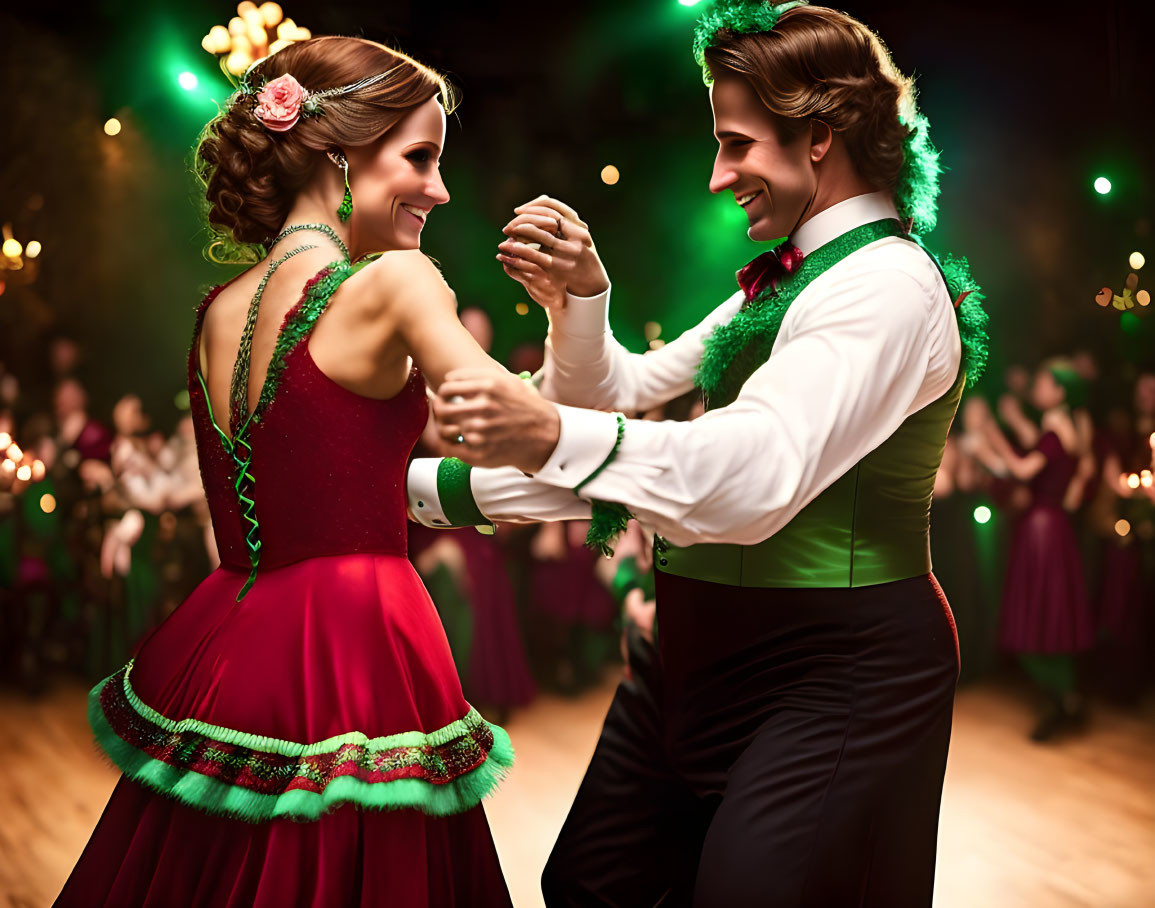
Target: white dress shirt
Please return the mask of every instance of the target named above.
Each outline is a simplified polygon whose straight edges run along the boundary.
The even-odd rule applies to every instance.
[[[804,288],[785,315],[769,359],[749,377],[735,401],[692,422],[628,420],[617,457],[581,490],[581,498],[623,503],[643,525],[679,545],[707,542],[757,543],[771,536],[828,486],[889,437],[907,417],[943,395],[957,379],[961,347],[952,301],[937,269],[925,252],[904,238],[881,238],[846,257]],[[592,298],[569,297],[564,311],[550,314],[542,394],[560,403],[561,433],[555,452],[532,478],[513,468],[472,470],[472,491],[483,514],[497,521],[564,519],[589,516],[589,505],[571,492],[608,457],[617,437],[617,410],[631,414],[668,401],[691,389],[707,336],[739,310],[743,297],[739,291],[676,340],[644,355],[632,354],[615,340],[608,324],[608,292]],[[850,198],[813,216],[790,239],[806,255],[858,225],[898,215],[889,194],[880,192]],[[446,525],[436,500],[436,461],[417,461],[410,473],[410,504],[422,498],[421,522]]]

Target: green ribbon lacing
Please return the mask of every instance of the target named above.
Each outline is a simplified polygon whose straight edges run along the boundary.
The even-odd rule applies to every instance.
[[[294,232],[309,230],[323,233],[337,245],[345,258],[322,269],[314,279],[293,316],[282,328],[277,337],[271,361],[255,409],[248,413],[248,384],[251,367],[251,348],[260,302],[267,282],[282,264],[302,252],[317,248],[314,244],[297,247],[273,261],[260,282],[249,306],[234,368],[230,390],[230,424],[232,438],[225,434],[212,415],[208,389],[198,367],[196,373],[209,409],[210,420],[236,470],[234,489],[242,517],[249,525],[243,536],[250,565],[250,573],[235,600],[240,602],[255,583],[261,552],[260,528],[253,493],[255,477],[251,470],[253,451],[249,438],[250,428],[270,406],[280,384],[288,353],[307,335],[326,306],[330,296],[345,279],[371,260],[367,259],[352,267],[348,260],[348,250],[332,228],[324,224],[302,224],[288,227],[271,242],[270,247]]]

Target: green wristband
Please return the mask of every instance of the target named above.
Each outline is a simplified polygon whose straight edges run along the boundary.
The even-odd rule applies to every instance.
[[[443,513],[451,525],[456,527],[473,526],[490,523],[478,507],[472,493],[470,478],[472,466],[456,458],[443,458],[438,466],[436,481],[437,489]]]

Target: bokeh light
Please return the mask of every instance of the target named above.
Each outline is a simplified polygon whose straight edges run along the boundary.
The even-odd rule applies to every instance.
[[[107,120],[104,125],[104,132],[110,136],[115,136],[119,134],[123,128],[119,118],[113,117]]]
[[[1136,300],[1140,306],[1147,307],[1150,303],[1151,298],[1149,292],[1145,289],[1137,291]]]
[[[199,84],[196,75],[188,71],[182,71],[178,77],[178,82],[181,87],[187,91],[195,90]]]
[[[620,177],[620,173],[617,167],[611,164],[603,167],[601,174],[601,178],[604,183],[608,185],[613,185],[619,182]]]
[[[18,258],[21,254],[23,250],[22,244],[17,240],[13,238],[9,238],[5,240],[0,248],[4,256],[11,258]]]
[[[40,497],[40,507],[44,513],[52,513],[56,507],[56,502],[55,498],[52,494],[46,493]]]
[[[1129,259],[1129,265],[1133,270],[1137,271],[1143,267],[1145,263],[1145,257],[1140,251],[1131,252]]]
[[[1125,519],[1119,519],[1115,524],[1114,529],[1118,536],[1123,537],[1127,536],[1131,530],[1131,524]]]
[[[32,469],[30,465],[25,464],[18,467],[16,474],[17,479],[21,481],[28,481],[32,475]]]
[[[42,249],[42,246],[40,242],[36,240],[30,240],[25,247],[25,254],[27,258],[36,258],[40,253]]]
[[[520,302],[516,304],[515,310],[519,316],[526,316],[529,312],[529,307],[527,303],[523,302]]]
[[[990,508],[986,506],[979,506],[974,509],[973,516],[975,521],[980,524],[986,524],[991,520],[992,512]]]
[[[1106,195],[1111,192],[1112,188],[1111,181],[1105,177],[1101,176],[1096,178],[1093,185],[1096,192],[1102,195]]]
[[[1128,475],[1126,481],[1129,488],[1134,489],[1138,489],[1141,482],[1138,474],[1133,473]]]

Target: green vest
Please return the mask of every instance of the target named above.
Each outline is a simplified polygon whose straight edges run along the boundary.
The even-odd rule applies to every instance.
[[[677,547],[657,538],[655,544],[655,569],[670,574],[741,587],[838,588],[862,587],[930,573],[929,518],[934,481],[943,454],[947,434],[960,400],[966,377],[961,370],[953,386],[942,397],[908,417],[887,440],[867,455],[807,505],[790,522],[771,537],[754,545],[706,544]]]
[[[929,518],[934,482],[944,451],[947,434],[961,398],[966,376],[961,364],[955,383],[942,397],[908,417],[886,441],[868,454],[808,504],[790,522],[771,537],[754,545],[704,544],[679,547],[655,536],[655,569],[669,574],[741,587],[784,588],[854,588],[905,579],[930,572]],[[849,233],[820,250],[814,260],[825,257],[808,281],[869,241],[871,224],[866,226],[864,235],[852,244]]]

